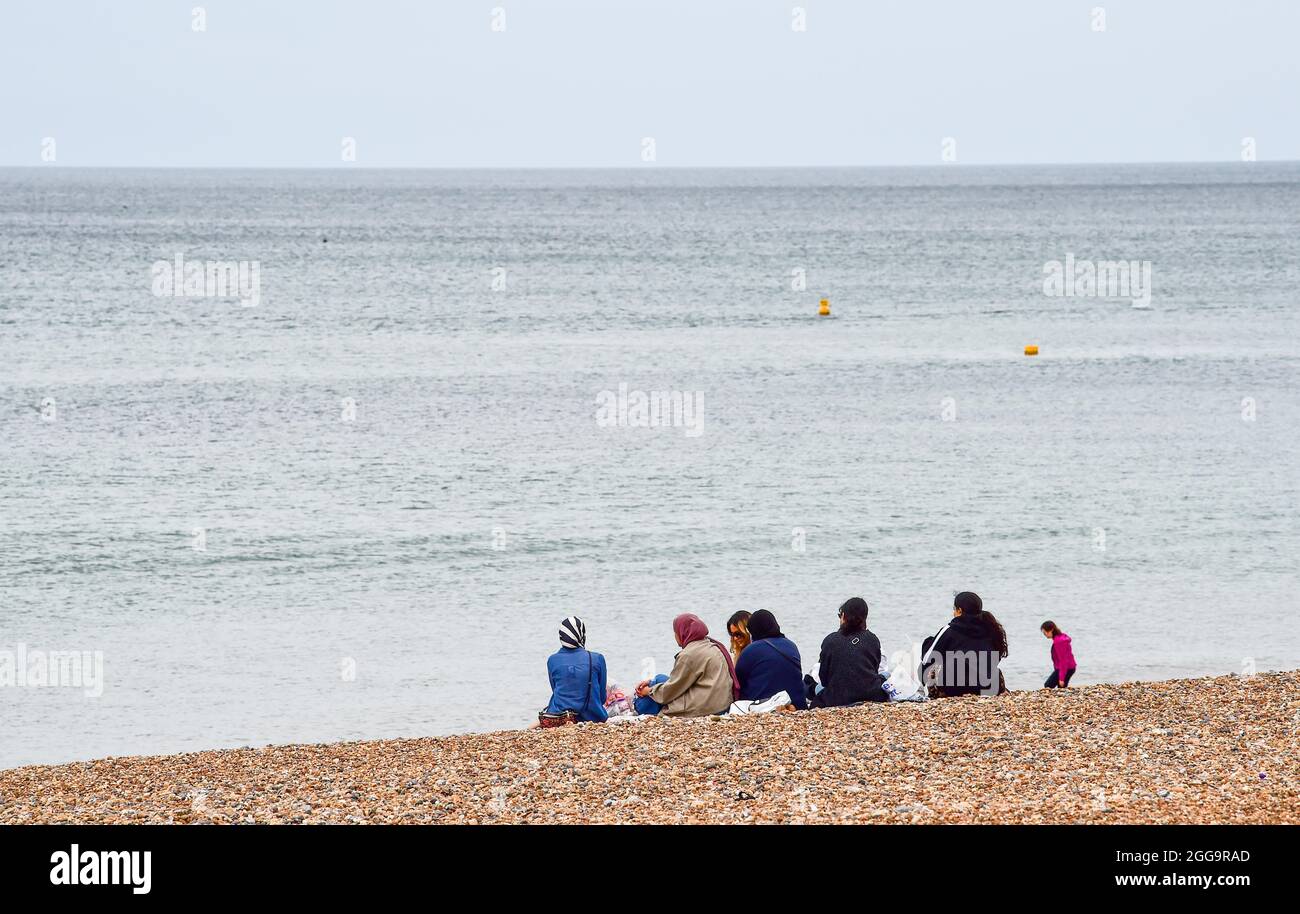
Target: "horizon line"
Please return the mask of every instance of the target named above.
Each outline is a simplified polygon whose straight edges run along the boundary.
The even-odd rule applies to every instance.
[[[106,170],[193,170],[372,171],[589,171],[724,170],[747,171],[778,170],[881,169],[913,168],[946,170],[980,168],[1037,167],[1132,166],[1299,164],[1300,158],[1292,159],[1258,159],[1250,161],[1235,159],[1188,160],[1162,160],[993,162],[971,163],[967,162],[742,165],[733,164],[685,165],[669,165],[654,163],[618,165],[366,165],[351,163],[320,165],[221,165],[211,164],[149,165],[61,164],[57,162],[34,164],[0,164],[0,169],[63,170],[101,169]]]

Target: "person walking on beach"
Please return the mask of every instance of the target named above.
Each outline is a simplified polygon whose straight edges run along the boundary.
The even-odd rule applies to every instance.
[[[866,701],[883,702],[888,700],[880,673],[881,647],[879,640],[866,626],[869,608],[863,597],[853,597],[844,602],[838,611],[840,623],[838,630],[826,636],[820,648],[818,675],[823,689],[810,697],[812,707],[828,707],[848,705]]]
[[[587,650],[585,623],[575,615],[561,621],[559,628],[560,649],[548,658],[547,667],[552,695],[547,707],[539,715],[538,726],[545,728],[580,722],[604,722],[608,719],[605,705],[607,686],[607,671],[604,656]]]
[[[932,697],[949,697],[967,694],[995,695],[1007,691],[999,666],[1000,659],[1009,655],[1005,630],[992,613],[983,609],[981,597],[972,592],[961,592],[954,596],[953,619],[936,634],[923,642],[922,681],[930,683]]]
[[[1054,669],[1044,684],[1044,688],[1066,688],[1075,672],[1077,667],[1073,654],[1070,636],[1062,632],[1053,621],[1049,620],[1042,623],[1041,632],[1052,641],[1050,652]]]
[[[727,622],[727,628],[731,643],[731,650],[733,661],[738,661],[741,653],[751,642],[751,638],[748,628],[751,615],[748,611],[741,610],[733,614]]]
[[[677,616],[673,621],[674,636],[681,650],[676,656],[672,670],[668,676],[644,681],[637,686],[637,710],[647,713],[686,717],[701,717],[725,712],[739,695],[739,685],[730,653],[722,643],[709,637],[708,628],[698,616],[689,613]]]
[[[797,646],[783,635],[773,614],[766,610],[759,610],[750,618],[748,630],[752,641],[739,657],[735,667],[740,686],[739,698],[759,702],[764,701],[784,690],[789,696],[791,704],[799,711],[807,707],[802,678],[802,664]]]

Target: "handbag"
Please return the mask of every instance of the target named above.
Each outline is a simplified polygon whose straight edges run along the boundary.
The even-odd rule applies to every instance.
[[[544,729],[559,727],[578,723],[578,713],[570,710],[566,710],[556,714],[552,714],[545,711],[538,712],[539,726]]]

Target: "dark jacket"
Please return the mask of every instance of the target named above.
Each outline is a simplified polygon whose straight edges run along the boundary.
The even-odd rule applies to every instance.
[[[953,619],[936,644],[933,635],[922,642],[922,657],[935,643],[935,650],[921,671],[923,676],[932,669],[939,675],[938,690],[944,696],[971,694],[997,694],[1006,690],[998,665],[1001,659],[997,639],[978,618],[963,615]]]
[[[840,706],[865,701],[886,701],[887,697],[882,688],[884,678],[880,675],[881,647],[878,638],[868,629],[846,634],[835,630],[822,641],[819,660],[819,679],[824,688],[814,703],[823,707]]]
[[[740,699],[763,701],[782,691],[788,692],[791,701],[799,710],[807,707],[802,678],[802,665],[799,652],[794,643],[783,635],[754,641],[743,649],[736,663],[736,671],[740,684]]]
[[[604,706],[607,684],[606,664],[602,655],[579,648],[562,648],[547,659],[548,676],[552,690],[552,697],[545,710],[552,715],[568,710],[578,712],[579,720],[591,722],[605,722],[608,716]]]

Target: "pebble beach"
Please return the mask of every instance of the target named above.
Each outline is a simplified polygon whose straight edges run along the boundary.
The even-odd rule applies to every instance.
[[[0,771],[0,823],[1300,823],[1300,671],[1123,684],[900,704],[695,720],[659,719],[430,738],[221,750],[168,756],[118,758]]]

